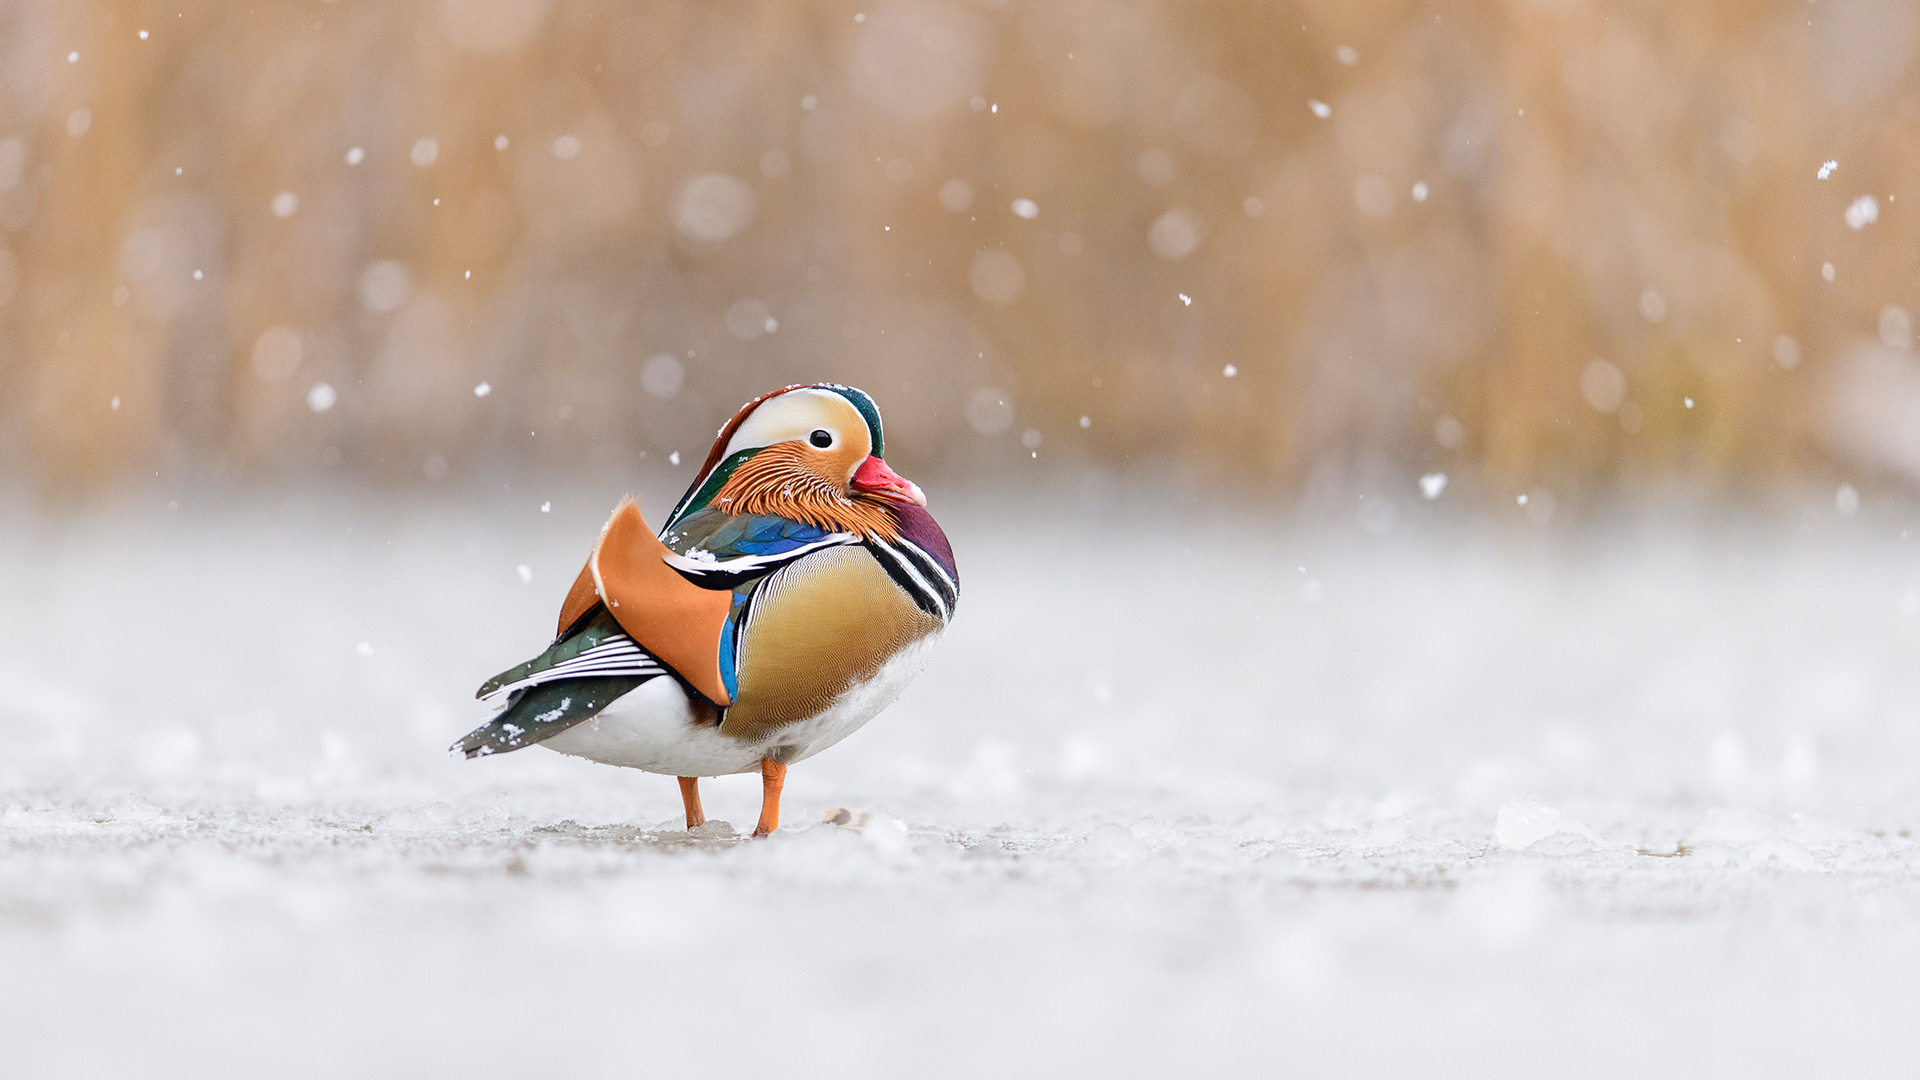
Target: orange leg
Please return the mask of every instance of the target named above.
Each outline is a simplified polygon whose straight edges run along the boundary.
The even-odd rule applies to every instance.
[[[690,830],[704,824],[706,820],[702,808],[698,788],[698,777],[679,777],[678,781],[685,810],[687,828]]]
[[[762,760],[761,768],[763,783],[763,807],[753,837],[765,837],[777,829],[779,821],[779,807],[787,766],[770,758]]]

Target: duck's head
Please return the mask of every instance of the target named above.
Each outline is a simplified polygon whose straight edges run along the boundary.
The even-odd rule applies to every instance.
[[[895,473],[885,462],[882,420],[871,396],[856,388],[827,383],[785,387],[749,402],[720,431],[706,462],[668,524],[709,505],[735,514],[774,514],[842,531],[885,536],[894,532],[892,507],[906,502],[923,508],[927,501],[918,486]]]

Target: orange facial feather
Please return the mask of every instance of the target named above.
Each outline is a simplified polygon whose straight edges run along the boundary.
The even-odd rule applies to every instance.
[[[817,471],[821,467],[845,469],[852,464],[816,453],[799,443],[781,443],[763,449],[741,464],[725,483],[711,505],[735,515],[762,514],[777,515],[827,529],[857,534],[865,539],[898,539],[898,525],[884,501],[855,494],[850,498],[842,486]]]

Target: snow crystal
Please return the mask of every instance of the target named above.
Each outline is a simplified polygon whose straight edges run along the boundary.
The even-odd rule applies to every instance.
[[[365,156],[365,152],[363,148],[358,146],[353,146],[345,153],[345,162],[350,166],[356,166],[364,160]]]
[[[1836,270],[1834,265],[1830,262],[1823,262],[1821,268],[1821,275],[1824,280],[1828,282],[1833,282],[1836,277]]]
[[[1687,397],[1683,397],[1683,403],[1685,408],[1690,410],[1694,407],[1695,403],[1694,399],[1689,396]]]
[[[496,151],[503,151],[509,148],[510,143],[507,134],[496,135],[493,144]]]
[[[317,414],[324,414],[336,404],[337,396],[335,389],[325,382],[314,383],[307,393],[307,403],[310,410]]]
[[[1330,105],[1317,99],[1311,99],[1308,104],[1309,108],[1316,117],[1323,119],[1330,117],[1332,111]]]
[[[265,330],[255,342],[252,352],[252,365],[256,375],[264,382],[278,382],[294,374],[304,358],[304,344],[299,333],[290,326],[276,325]]]
[[[1335,48],[1336,57],[1340,63],[1346,66],[1355,66],[1359,61],[1358,51],[1350,45],[1342,45]]]
[[[1079,418],[1079,426],[1083,429],[1088,429],[1091,425],[1091,420],[1090,416],[1084,415]]]
[[[531,582],[533,575],[532,568],[526,564],[520,564],[516,566],[516,573],[523,584],[527,584]]]
[[[390,313],[401,307],[411,294],[412,279],[410,270],[403,264],[390,260],[380,260],[369,265],[361,274],[358,283],[358,291],[361,304],[366,310],[377,313]]]
[[[1863,194],[1856,198],[1845,210],[1844,219],[1848,227],[1856,231],[1862,230],[1868,225],[1878,221],[1880,212],[1878,201],[1870,194]]]
[[[1232,364],[1226,364],[1222,371],[1222,375],[1227,378],[1233,378],[1237,376],[1238,372],[1237,366]]]
[[[1015,420],[1015,407],[1009,394],[994,385],[978,388],[969,398],[965,407],[965,416],[968,423],[979,435],[993,436],[1009,429]]]
[[[1796,339],[1787,335],[1779,335],[1773,344],[1773,355],[1778,366],[1785,370],[1792,370],[1799,364],[1801,357],[1801,348]]]
[[[679,451],[675,450],[669,454],[669,461],[671,465],[678,466],[681,462],[681,455]]]
[[[684,381],[684,366],[678,358],[669,353],[661,352],[653,355],[643,364],[641,374],[642,387],[649,395],[664,400],[671,400],[680,392]]]
[[[1817,172],[1817,178],[1821,180],[1827,179],[1836,170],[1838,165],[1837,160],[1829,160],[1820,166]]]
[[[1182,293],[1178,293],[1178,298],[1181,302],[1183,306],[1191,306],[1192,300],[1188,294]]]
[[[1843,483],[1836,491],[1834,501],[1836,509],[1841,515],[1851,517],[1860,509],[1860,496],[1854,486],[1848,483]]]
[[[1190,208],[1180,207],[1165,212],[1151,224],[1148,235],[1149,246],[1156,255],[1168,261],[1178,261],[1184,259],[1200,246],[1206,235],[1206,224],[1200,214]]]
[[[1266,208],[1264,202],[1255,196],[1248,196],[1243,200],[1242,205],[1243,212],[1249,217],[1258,218],[1264,216]]]
[[[731,336],[742,341],[749,341],[777,331],[778,323],[764,302],[756,298],[744,298],[731,306],[725,316],[725,323]]]
[[[491,392],[492,388],[488,382],[484,381],[473,387],[473,395],[477,398],[486,398]]]
[[[551,501],[546,501],[541,504],[540,511],[543,513],[549,513],[551,510]]]
[[[751,186],[737,177],[724,173],[705,173],[694,176],[683,184],[675,200],[673,218],[676,228],[687,238],[710,243],[720,243],[744,230],[757,213],[757,199]]]
[[[1036,218],[1039,213],[1039,208],[1036,202],[1027,198],[1018,198],[1013,201],[1011,205],[1012,212],[1017,216],[1023,219],[1030,220]]]
[[[69,63],[77,63],[80,55],[77,51],[71,51],[66,58]]]
[[[1419,480],[1419,487],[1424,497],[1429,501],[1437,499],[1443,492],[1448,482],[1448,476],[1441,471],[1424,475]]]
[[[563,134],[555,139],[551,146],[551,152],[554,157],[560,160],[571,160],[578,156],[582,149],[582,140],[575,134]]]
[[[1587,826],[1533,799],[1524,797],[1511,800],[1500,808],[1496,818],[1495,836],[1502,849],[1525,850],[1550,837],[1565,833],[1593,841],[1598,839]]]
[[[1424,181],[1417,181],[1412,185],[1411,194],[1411,198],[1416,202],[1425,202],[1429,195],[1429,185]]]
[[[944,182],[938,192],[938,200],[943,208],[951,212],[963,212],[971,206],[974,196],[972,187],[967,181],[956,178]]]
[[[425,169],[435,164],[439,155],[440,149],[437,139],[430,137],[421,137],[414,142],[409,153],[409,159],[415,167]]]
[[[973,292],[982,300],[995,305],[1010,304],[1023,293],[1026,280],[1024,267],[1015,255],[1002,249],[995,248],[983,251],[976,255],[969,266],[968,279]]]
[[[149,39],[149,31],[145,30],[140,30],[138,34],[139,39],[143,41]]]
[[[298,196],[291,191],[282,191],[274,196],[270,205],[271,211],[275,217],[283,219],[292,217],[297,211],[299,204]]]
[[[122,402],[119,396],[115,396],[111,398],[110,405],[110,409],[114,411],[118,411]]]
[[[1141,153],[1136,160],[1136,173],[1142,181],[1153,187],[1165,187],[1171,184],[1175,177],[1175,166],[1171,155],[1161,149],[1150,149]]]

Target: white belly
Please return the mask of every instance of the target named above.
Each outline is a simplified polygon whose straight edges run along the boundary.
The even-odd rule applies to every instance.
[[[939,635],[934,633],[910,644],[889,660],[871,680],[846,692],[824,711],[811,718],[785,725],[762,739],[751,742],[720,734],[717,726],[701,721],[681,685],[671,678],[655,678],[619,698],[593,718],[543,741],[540,745],[562,753],[603,763],[674,776],[713,776],[755,772],[767,756],[788,764],[805,759],[843,740],[895,701],[924,666]]]

